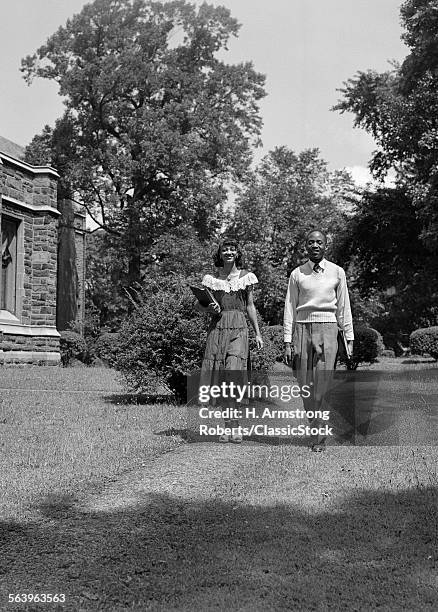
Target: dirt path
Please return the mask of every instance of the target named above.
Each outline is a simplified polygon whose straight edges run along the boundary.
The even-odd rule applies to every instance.
[[[149,498],[155,495],[170,496],[181,500],[201,502],[211,499],[224,483],[230,481],[242,469],[253,460],[257,451],[254,445],[243,446],[238,448],[232,444],[225,446],[217,444],[203,443],[205,444],[185,444],[173,451],[159,456],[142,469],[125,475],[96,498],[89,498],[82,509],[87,512],[104,512],[138,507],[148,502]]]

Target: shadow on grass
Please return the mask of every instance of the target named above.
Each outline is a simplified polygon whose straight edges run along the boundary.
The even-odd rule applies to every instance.
[[[113,394],[102,397],[106,403],[119,405],[120,404],[130,405],[161,404],[177,404],[177,403],[173,395],[165,394],[158,395],[154,394],[150,395],[146,394],[130,393],[126,393],[122,394]]]
[[[200,435],[196,430],[188,428],[179,429],[179,428],[170,427],[168,429],[156,432],[155,435],[166,436],[178,436],[187,442],[194,443],[203,443],[222,444],[219,440],[219,436],[212,436]],[[292,437],[267,436],[257,435],[253,435],[251,436],[244,436],[244,441],[270,445],[275,446],[287,445],[288,446],[308,446],[309,442],[306,438]]]
[[[2,543],[0,570],[6,593],[31,592],[66,593],[66,610],[207,610],[211,609],[250,610],[373,610],[379,607],[386,610],[433,610],[437,604],[432,555],[436,554],[437,488],[431,487],[390,493],[362,492],[332,509],[311,513],[302,511],[298,505],[252,506],[226,503],[218,498],[206,504],[165,495],[145,494],[135,506],[111,511],[85,512],[75,507],[73,498],[47,498],[38,506],[45,519],[38,524],[1,523]]]
[[[401,363],[401,364],[406,365],[417,364],[421,364],[426,363],[431,364],[436,363],[436,360],[435,360],[431,358],[420,359],[410,358],[408,359],[404,359]]]

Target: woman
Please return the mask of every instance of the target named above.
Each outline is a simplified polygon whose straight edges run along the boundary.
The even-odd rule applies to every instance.
[[[248,329],[245,317],[245,311],[255,331],[257,348],[263,348],[263,341],[259,330],[253,296],[253,287],[258,281],[255,275],[242,268],[242,253],[236,240],[230,237],[223,239],[214,258],[214,264],[217,269],[216,275],[206,274],[201,283],[210,290],[219,304],[212,303],[207,306],[197,305],[197,310],[213,315],[209,326],[205,351],[202,365],[203,379],[206,373],[211,373],[210,378],[217,384],[217,373],[221,370],[237,372],[241,373],[238,384],[245,384],[249,353],[249,346]],[[222,442],[242,443],[242,436],[234,430],[231,435],[224,434],[218,439]],[[239,425],[236,420],[225,420],[225,426],[235,430]],[[229,402],[227,406],[232,407]]]

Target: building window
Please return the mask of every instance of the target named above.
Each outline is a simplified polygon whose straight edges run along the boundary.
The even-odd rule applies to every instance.
[[[16,315],[16,294],[17,272],[17,237],[18,223],[11,219],[3,217],[1,221],[1,257],[0,280],[0,310],[4,310],[8,311],[12,314]]]

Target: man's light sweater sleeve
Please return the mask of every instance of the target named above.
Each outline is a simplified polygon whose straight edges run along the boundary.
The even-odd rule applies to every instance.
[[[345,271],[340,267],[340,281],[337,290],[337,311],[336,315],[339,326],[344,332],[346,340],[354,340],[354,336],[349,296],[346,280]]]
[[[294,330],[296,319],[296,309],[298,301],[298,287],[292,271],[289,281],[287,293],[285,301],[283,327],[284,325],[284,342],[291,342]]]

